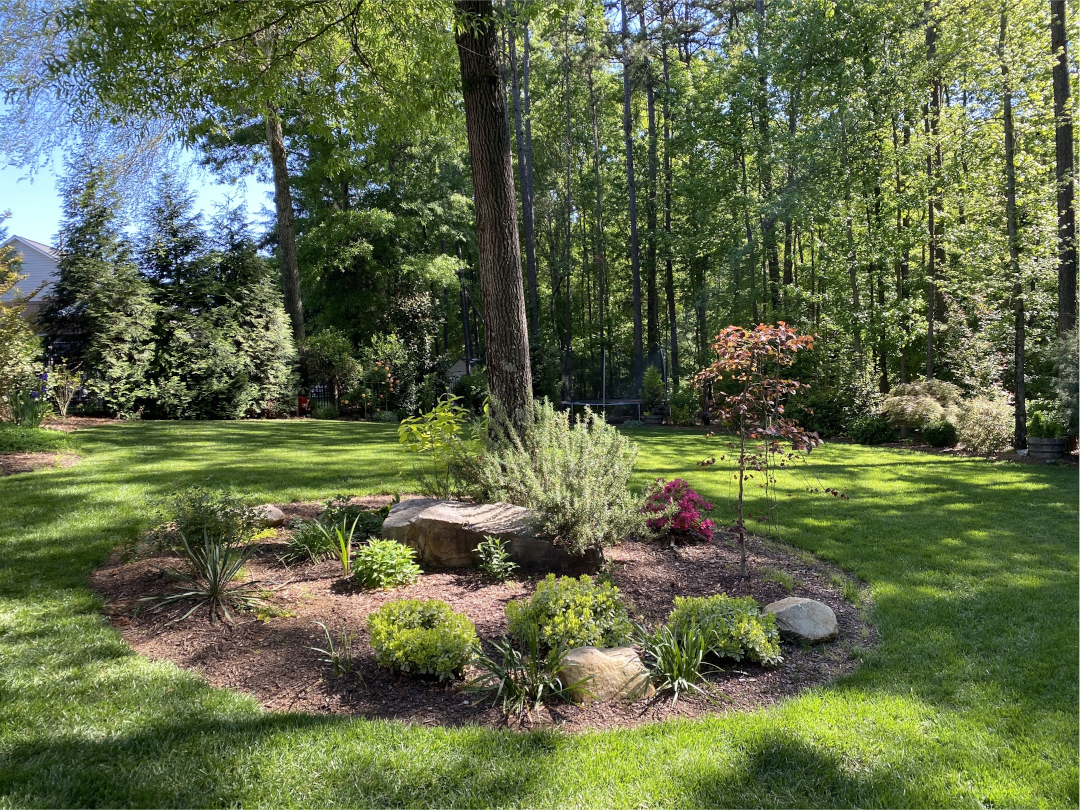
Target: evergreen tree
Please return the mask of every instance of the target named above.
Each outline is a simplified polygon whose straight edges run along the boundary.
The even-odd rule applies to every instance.
[[[62,185],[64,208],[57,282],[39,317],[52,352],[80,364],[88,376],[87,386],[108,412],[131,412],[152,393],[148,373],[153,352],[153,326],[156,310],[149,287],[133,262],[131,246],[123,234],[120,202],[107,167],[85,154],[70,161]]]

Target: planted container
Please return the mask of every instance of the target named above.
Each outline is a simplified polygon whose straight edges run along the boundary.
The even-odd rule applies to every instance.
[[[1027,441],[1029,453],[1029,457],[1036,460],[1047,461],[1062,458],[1065,450],[1066,438],[1041,438],[1029,437]]]

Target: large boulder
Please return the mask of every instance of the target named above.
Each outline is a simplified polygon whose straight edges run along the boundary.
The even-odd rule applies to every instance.
[[[589,646],[571,649],[561,660],[562,672],[560,676],[565,684],[572,684],[588,678],[581,686],[571,690],[571,696],[575,701],[595,700],[604,702],[617,699],[631,700],[643,697],[650,697],[656,692],[648,673],[636,651],[630,647],[600,648]]]
[[[838,636],[839,630],[835,614],[831,608],[818,601],[802,597],[787,597],[765,606],[763,612],[775,614],[779,635],[785,640],[803,643],[814,643],[832,640]]]
[[[476,567],[475,548],[487,535],[503,539],[511,559],[525,572],[573,574],[595,573],[604,560],[598,551],[592,550],[581,556],[572,555],[551,540],[533,533],[533,512],[527,508],[504,503],[480,504],[431,499],[411,499],[394,504],[382,527],[382,537],[396,540],[417,550],[418,561],[434,567],[457,568]]]

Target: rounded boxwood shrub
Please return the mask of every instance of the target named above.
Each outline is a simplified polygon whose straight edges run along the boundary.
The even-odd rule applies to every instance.
[[[887,419],[881,416],[864,416],[853,420],[849,432],[850,438],[856,443],[868,445],[882,444],[897,441],[897,430]]]
[[[505,608],[511,634],[524,642],[532,629],[545,649],[570,649],[583,646],[611,647],[624,643],[633,629],[617,588],[609,583],[597,583],[584,574],[578,579],[566,576],[557,579],[554,574],[549,574],[537,587],[535,594],[528,602],[512,601]]]
[[[455,613],[447,603],[440,600],[398,600],[386,604],[379,611],[368,616],[366,622],[371,644],[379,664],[392,670],[414,674],[436,675],[441,680],[457,676],[472,656],[478,644],[474,624],[463,614]]]
[[[693,634],[705,633],[708,653],[738,661],[745,658],[767,665],[774,665],[782,660],[779,647],[779,636],[774,615],[761,613],[758,603],[750,597],[736,598],[719,594],[708,597],[674,598],[675,606],[668,617],[668,626],[676,633],[688,637]]]
[[[938,420],[928,424],[923,431],[923,437],[926,442],[932,446],[941,448],[946,447],[952,447],[956,445],[958,441],[957,427],[947,420]]]
[[[372,538],[356,552],[353,558],[353,578],[364,587],[380,589],[398,587],[411,584],[420,576],[421,570],[415,561],[415,550],[391,539],[382,539]]]

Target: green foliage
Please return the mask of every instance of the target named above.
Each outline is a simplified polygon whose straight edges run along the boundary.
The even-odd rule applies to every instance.
[[[491,536],[485,536],[484,540],[480,542],[475,550],[478,562],[478,568],[494,580],[503,581],[510,579],[518,567],[511,559],[504,540]]]
[[[331,558],[334,553],[333,537],[329,536],[320,521],[314,520],[294,519],[289,528],[289,537],[283,559],[287,564],[300,564],[311,561],[315,562]]]
[[[352,649],[352,643],[356,637],[355,632],[348,629],[344,624],[340,627],[337,639],[332,635],[328,626],[322,622],[312,622],[323,630],[326,646],[321,648],[312,646],[308,648],[324,656],[320,660],[325,663],[330,664],[332,677],[339,677],[353,672],[354,664]]]
[[[992,398],[977,397],[964,401],[959,409],[956,424],[959,443],[971,451],[987,455],[997,452],[1006,448],[1012,440],[1014,432],[1014,414],[1006,399],[1002,396]]]
[[[1080,345],[1080,332],[1075,329],[1056,341],[1053,359],[1056,372],[1054,384],[1054,391],[1057,401],[1057,409],[1066,427],[1066,434],[1075,437],[1078,433],[1078,418],[1080,418],[1080,357],[1077,350]]]
[[[399,587],[411,584],[419,578],[421,570],[415,561],[415,550],[394,540],[371,538],[368,543],[360,548],[354,556],[353,578],[365,588],[383,589]]]
[[[536,531],[551,537],[574,554],[583,554],[589,548],[601,549],[631,535],[648,535],[641,509],[642,499],[628,490],[637,448],[599,416],[587,410],[582,418],[571,424],[569,412],[557,412],[548,401],[536,403],[533,422],[520,437],[497,409],[491,418],[492,436],[478,458],[465,462],[461,473],[479,500],[486,502],[507,502],[532,508],[537,515]]]
[[[488,396],[488,387],[486,374],[482,371],[477,371],[471,374],[463,375],[453,384],[453,395],[460,399],[462,405],[473,413],[479,414],[484,411]]]
[[[350,522],[357,521],[358,532],[362,535],[376,535],[380,533],[383,521],[390,511],[390,504],[373,511],[361,505],[351,503],[352,496],[347,494],[339,494],[325,501],[325,509],[319,519],[325,525],[333,525],[345,520]]]
[[[1033,410],[1027,423],[1027,434],[1029,438],[1045,438],[1049,439],[1060,438],[1065,435],[1065,427],[1060,421],[1054,418],[1055,414],[1048,414],[1040,410]]]
[[[773,615],[761,613],[757,602],[751,598],[734,598],[721,593],[710,597],[675,597],[673,609],[668,617],[668,624],[673,632],[681,635],[702,633],[706,636],[708,652],[720,658],[728,658],[738,661],[744,658],[766,665],[777,665],[782,659],[779,646],[779,635]]]
[[[166,546],[175,546],[181,543],[183,537],[196,538],[205,535],[212,538],[221,538],[224,543],[235,545],[244,545],[258,532],[260,521],[254,510],[247,507],[239,497],[225,492],[196,486],[183,488],[174,494],[156,502],[155,510],[164,521],[155,531],[158,541]]]
[[[644,427],[644,421],[637,419],[628,419],[623,421],[622,427],[627,428],[640,428]]]
[[[664,404],[666,397],[666,391],[664,381],[660,370],[655,366],[649,366],[644,374],[642,388],[642,396],[646,410],[651,414],[655,414]]]
[[[392,411],[376,411],[373,416],[373,421],[380,423],[397,424],[400,422],[400,417],[398,412],[390,410]]]
[[[803,427],[824,437],[833,437],[843,435],[849,431],[852,421],[849,405],[842,392],[814,389],[800,396],[793,398],[786,409],[786,413]]]
[[[519,641],[526,642],[534,630],[544,649],[562,648],[566,650],[583,646],[611,647],[621,644],[628,638],[632,628],[617,587],[609,583],[598,583],[586,575],[576,578],[564,576],[557,579],[553,573],[538,583],[536,591],[528,602],[515,600],[508,603],[505,609],[510,631]]]
[[[684,427],[697,424],[700,410],[700,393],[690,385],[685,383],[671,394],[669,405],[671,422],[677,426]]]
[[[302,353],[308,372],[318,378],[326,380],[332,391],[335,409],[340,398],[341,393],[357,379],[362,368],[354,356],[352,343],[340,329],[328,328],[308,337]]]
[[[704,629],[694,623],[676,631],[667,625],[662,625],[651,631],[641,626],[635,626],[633,641],[642,651],[642,662],[649,672],[658,691],[673,691],[672,706],[676,704],[680,695],[692,690],[704,695],[704,690],[698,685],[709,671],[716,669],[704,661],[710,650],[710,636]]]
[[[377,612],[367,616],[367,627],[377,663],[392,670],[413,674],[435,675],[441,680],[457,677],[472,657],[478,644],[474,626],[464,614],[455,613],[447,603],[439,600],[397,600],[386,604]]]
[[[339,414],[338,407],[332,403],[321,403],[312,408],[312,418],[322,420],[333,420],[338,418]]]
[[[934,400],[944,409],[955,408],[961,402],[961,389],[955,384],[931,378],[932,379],[922,379],[895,386],[890,393],[890,398],[915,397],[927,397]]]
[[[21,384],[13,386],[3,397],[3,404],[13,423],[22,427],[34,429],[39,428],[43,420],[51,411],[47,398],[47,387],[39,377],[31,380],[24,380]]]
[[[68,409],[72,400],[83,384],[83,375],[78,369],[71,366],[65,360],[61,359],[48,372],[48,393],[56,405],[62,419],[66,419]]]
[[[23,316],[23,309],[17,296],[17,284],[26,278],[20,273],[21,259],[15,247],[0,247],[0,296],[6,301],[0,308],[0,391],[6,391],[33,373],[33,362],[40,349],[37,338],[29,322]],[[11,212],[0,212],[0,245],[8,239],[7,228],[2,224]],[[32,290],[24,290],[28,295]]]
[[[480,650],[470,663],[480,670],[480,674],[466,685],[465,690],[483,695],[481,700],[490,699],[494,702],[500,702],[504,714],[527,715],[542,707],[544,701],[554,699],[569,701],[573,692],[586,686],[587,678],[570,684],[563,678],[561,661],[567,650],[561,646],[544,650],[536,626],[526,628],[520,651],[510,637],[502,637],[491,642],[495,654],[489,655]]]
[[[342,518],[339,523],[328,526],[319,520],[315,522],[316,529],[323,535],[324,539],[321,548],[329,547],[331,555],[339,561],[342,567],[343,576],[348,577],[351,572],[351,550],[356,527],[359,516],[350,523],[347,518]]]
[[[923,437],[927,443],[933,446],[942,448],[955,446],[958,441],[958,434],[955,425],[951,422],[947,420],[939,420],[928,423],[923,430]]]
[[[62,451],[74,449],[71,437],[67,434],[59,431],[39,428],[33,428],[12,424],[0,422],[0,453],[43,452]]]
[[[857,418],[852,422],[849,431],[850,439],[859,444],[872,445],[889,443],[897,440],[898,434],[896,429],[890,421],[882,416],[872,415]]]
[[[460,485],[456,473],[461,464],[455,464],[467,450],[465,432],[471,421],[471,413],[459,404],[460,397],[451,395],[438,401],[432,410],[421,415],[402,420],[398,429],[399,442],[410,451],[424,457],[421,493],[443,498],[453,497]],[[474,435],[470,444],[476,444]]]
[[[261,600],[252,584],[234,582],[242,573],[243,567],[257,549],[252,543],[238,544],[221,535],[212,535],[203,528],[202,543],[191,543],[185,534],[179,532],[179,548],[188,565],[188,571],[171,570],[167,573],[180,583],[180,590],[170,594],[145,597],[143,601],[154,602],[154,610],[183,601],[193,601],[194,605],[180,619],[186,619],[202,606],[207,606],[211,623],[221,616],[231,622],[230,607],[252,608],[260,604]]]
[[[916,396],[899,396],[886,398],[882,406],[882,414],[892,425],[908,427],[917,430],[922,430],[930,423],[946,419],[947,411],[933,398],[923,395]]]

